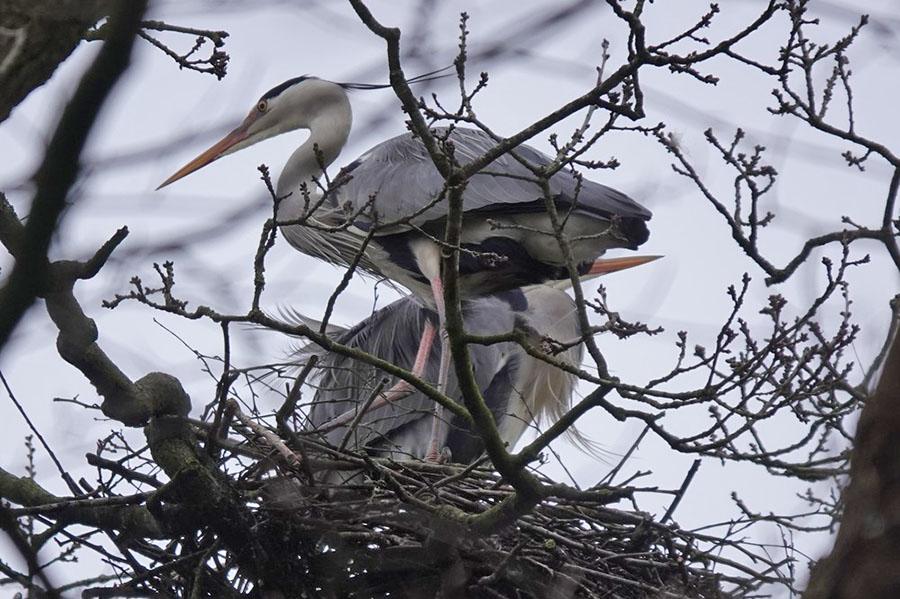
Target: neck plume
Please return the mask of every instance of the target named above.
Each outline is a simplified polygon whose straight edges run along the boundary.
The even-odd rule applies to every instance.
[[[333,226],[340,215],[329,206],[319,206],[312,215],[305,214],[305,208],[314,206],[322,193],[318,183],[325,168],[337,158],[346,142],[352,123],[350,105],[345,92],[336,86],[340,94],[323,104],[310,120],[307,126],[311,135],[290,157],[279,177],[276,189],[277,196],[281,199],[277,211],[277,220],[287,241],[302,252],[334,264],[347,265],[359,249],[359,240],[345,232],[325,235],[315,229],[292,221],[307,219],[309,223],[325,226]]]

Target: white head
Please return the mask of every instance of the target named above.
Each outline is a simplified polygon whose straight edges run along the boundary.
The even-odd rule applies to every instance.
[[[345,142],[351,123],[350,105],[345,89],[339,84],[309,76],[303,76],[286,81],[263,94],[242,122],[222,139],[180,169],[157,188],[161,188],[209,164],[222,157],[278,135],[299,129],[328,130],[332,143],[319,145],[326,163],[332,162]]]

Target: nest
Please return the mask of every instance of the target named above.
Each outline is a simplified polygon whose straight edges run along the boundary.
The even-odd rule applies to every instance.
[[[294,547],[302,548],[296,574],[313,583],[304,585],[310,596],[359,597],[485,597],[489,598],[600,597],[638,598],[651,597],[739,597],[756,588],[761,581],[752,572],[714,552],[723,539],[690,533],[670,524],[660,524],[644,511],[612,508],[614,503],[634,500],[634,488],[601,487],[555,497],[522,508],[506,521],[500,516],[490,525],[471,526],[474,516],[502,512],[516,492],[489,467],[446,465],[375,458],[304,442],[307,447],[300,461],[290,466],[280,459],[279,475],[273,477],[272,451],[244,471],[247,490],[257,491],[257,513],[264,515],[265,527],[282,535]],[[250,432],[251,445],[267,442]],[[724,566],[736,575],[714,572]]]

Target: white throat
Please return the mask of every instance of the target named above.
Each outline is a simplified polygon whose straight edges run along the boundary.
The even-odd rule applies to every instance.
[[[349,101],[342,89],[339,96],[321,108],[310,120],[307,126],[310,132],[309,138],[289,157],[278,179],[276,192],[279,197],[289,196],[290,203],[303,203],[304,199],[300,189],[304,183],[310,196],[318,196],[320,192],[316,183],[326,168],[336,160],[347,140],[352,124],[352,114]]]

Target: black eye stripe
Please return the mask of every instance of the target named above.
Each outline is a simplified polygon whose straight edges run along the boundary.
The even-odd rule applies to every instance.
[[[279,95],[288,88],[296,84],[311,78],[311,76],[306,75],[294,78],[293,78],[286,81],[271,89],[261,96],[260,101],[265,101]]]

